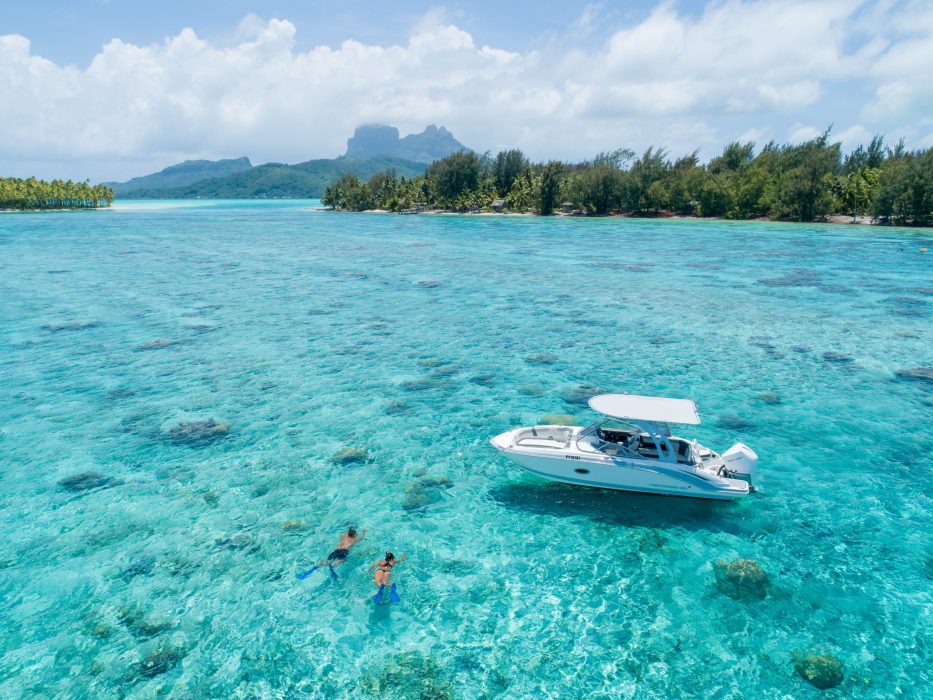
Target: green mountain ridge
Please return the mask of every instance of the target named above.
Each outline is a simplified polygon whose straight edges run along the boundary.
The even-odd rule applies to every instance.
[[[189,160],[166,168],[158,172],[121,182],[106,183],[120,199],[182,198],[316,198],[343,175],[350,174],[365,182],[377,173],[392,169],[397,177],[411,178],[423,174],[430,163],[456,152],[468,150],[445,128],[431,124],[419,133],[400,138],[397,128],[386,125],[365,125],[357,128],[347,143],[347,152],[338,158],[310,160],[296,164],[270,163],[254,166],[247,157],[218,160]]]
[[[134,178],[124,182],[109,182],[104,184],[112,189],[116,195],[122,196],[135,191],[184,187],[207,179],[218,178],[252,169],[253,165],[247,157],[214,161],[206,160],[189,160],[165,168],[158,172]]]
[[[352,173],[362,180],[367,180],[377,173],[393,168],[397,176],[410,178],[424,173],[426,164],[388,156],[377,156],[363,159],[344,158],[312,160],[297,164],[267,163],[219,177],[210,177],[179,186],[162,186],[115,190],[121,199],[186,198],[319,198],[326,188],[345,173]]]

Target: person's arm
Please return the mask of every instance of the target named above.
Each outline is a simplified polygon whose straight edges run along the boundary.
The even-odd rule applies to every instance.
[[[364,529],[363,529],[360,535],[360,536],[355,539],[355,542],[358,542],[362,540],[365,536],[368,530]]]
[[[380,566],[381,562],[378,562],[371,564],[367,571],[369,571]]]

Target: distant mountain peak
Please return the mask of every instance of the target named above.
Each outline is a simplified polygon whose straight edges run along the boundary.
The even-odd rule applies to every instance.
[[[398,128],[383,124],[368,124],[357,127],[352,137],[348,139],[345,157],[358,159],[379,156],[392,156],[423,163],[430,163],[458,151],[469,150],[452,135],[445,127],[432,124],[427,126],[421,133],[408,135],[400,139]]]

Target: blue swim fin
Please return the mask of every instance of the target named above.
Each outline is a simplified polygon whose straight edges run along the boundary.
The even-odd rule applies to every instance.
[[[331,576],[334,581],[338,580],[338,577],[332,565],[328,565],[328,568]]]
[[[296,574],[296,578],[299,580],[304,580],[313,573],[320,567],[315,566],[310,569]]]
[[[390,601],[393,603],[397,603],[401,602],[401,599],[397,592],[396,585],[394,582],[391,586],[390,597]]]
[[[382,603],[384,590],[385,590],[385,586],[380,584],[378,592],[374,595],[373,602],[378,605]]]

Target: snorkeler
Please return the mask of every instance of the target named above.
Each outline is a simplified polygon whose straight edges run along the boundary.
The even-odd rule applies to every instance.
[[[377,604],[381,603],[386,586],[390,586],[390,602],[400,602],[400,597],[397,592],[395,583],[390,583],[390,574],[393,567],[405,560],[406,556],[403,552],[401,559],[397,559],[392,552],[386,552],[385,558],[371,565],[369,569],[376,569],[374,579],[374,583],[379,588],[372,601]]]
[[[329,570],[332,578],[336,580],[337,576],[334,567],[345,562],[347,556],[352,546],[363,539],[366,533],[365,529],[358,535],[357,530],[351,525],[346,532],[341,534],[337,548],[330,553],[325,560],[323,560],[307,571],[297,574],[297,578],[302,580],[318,569],[327,564]]]

